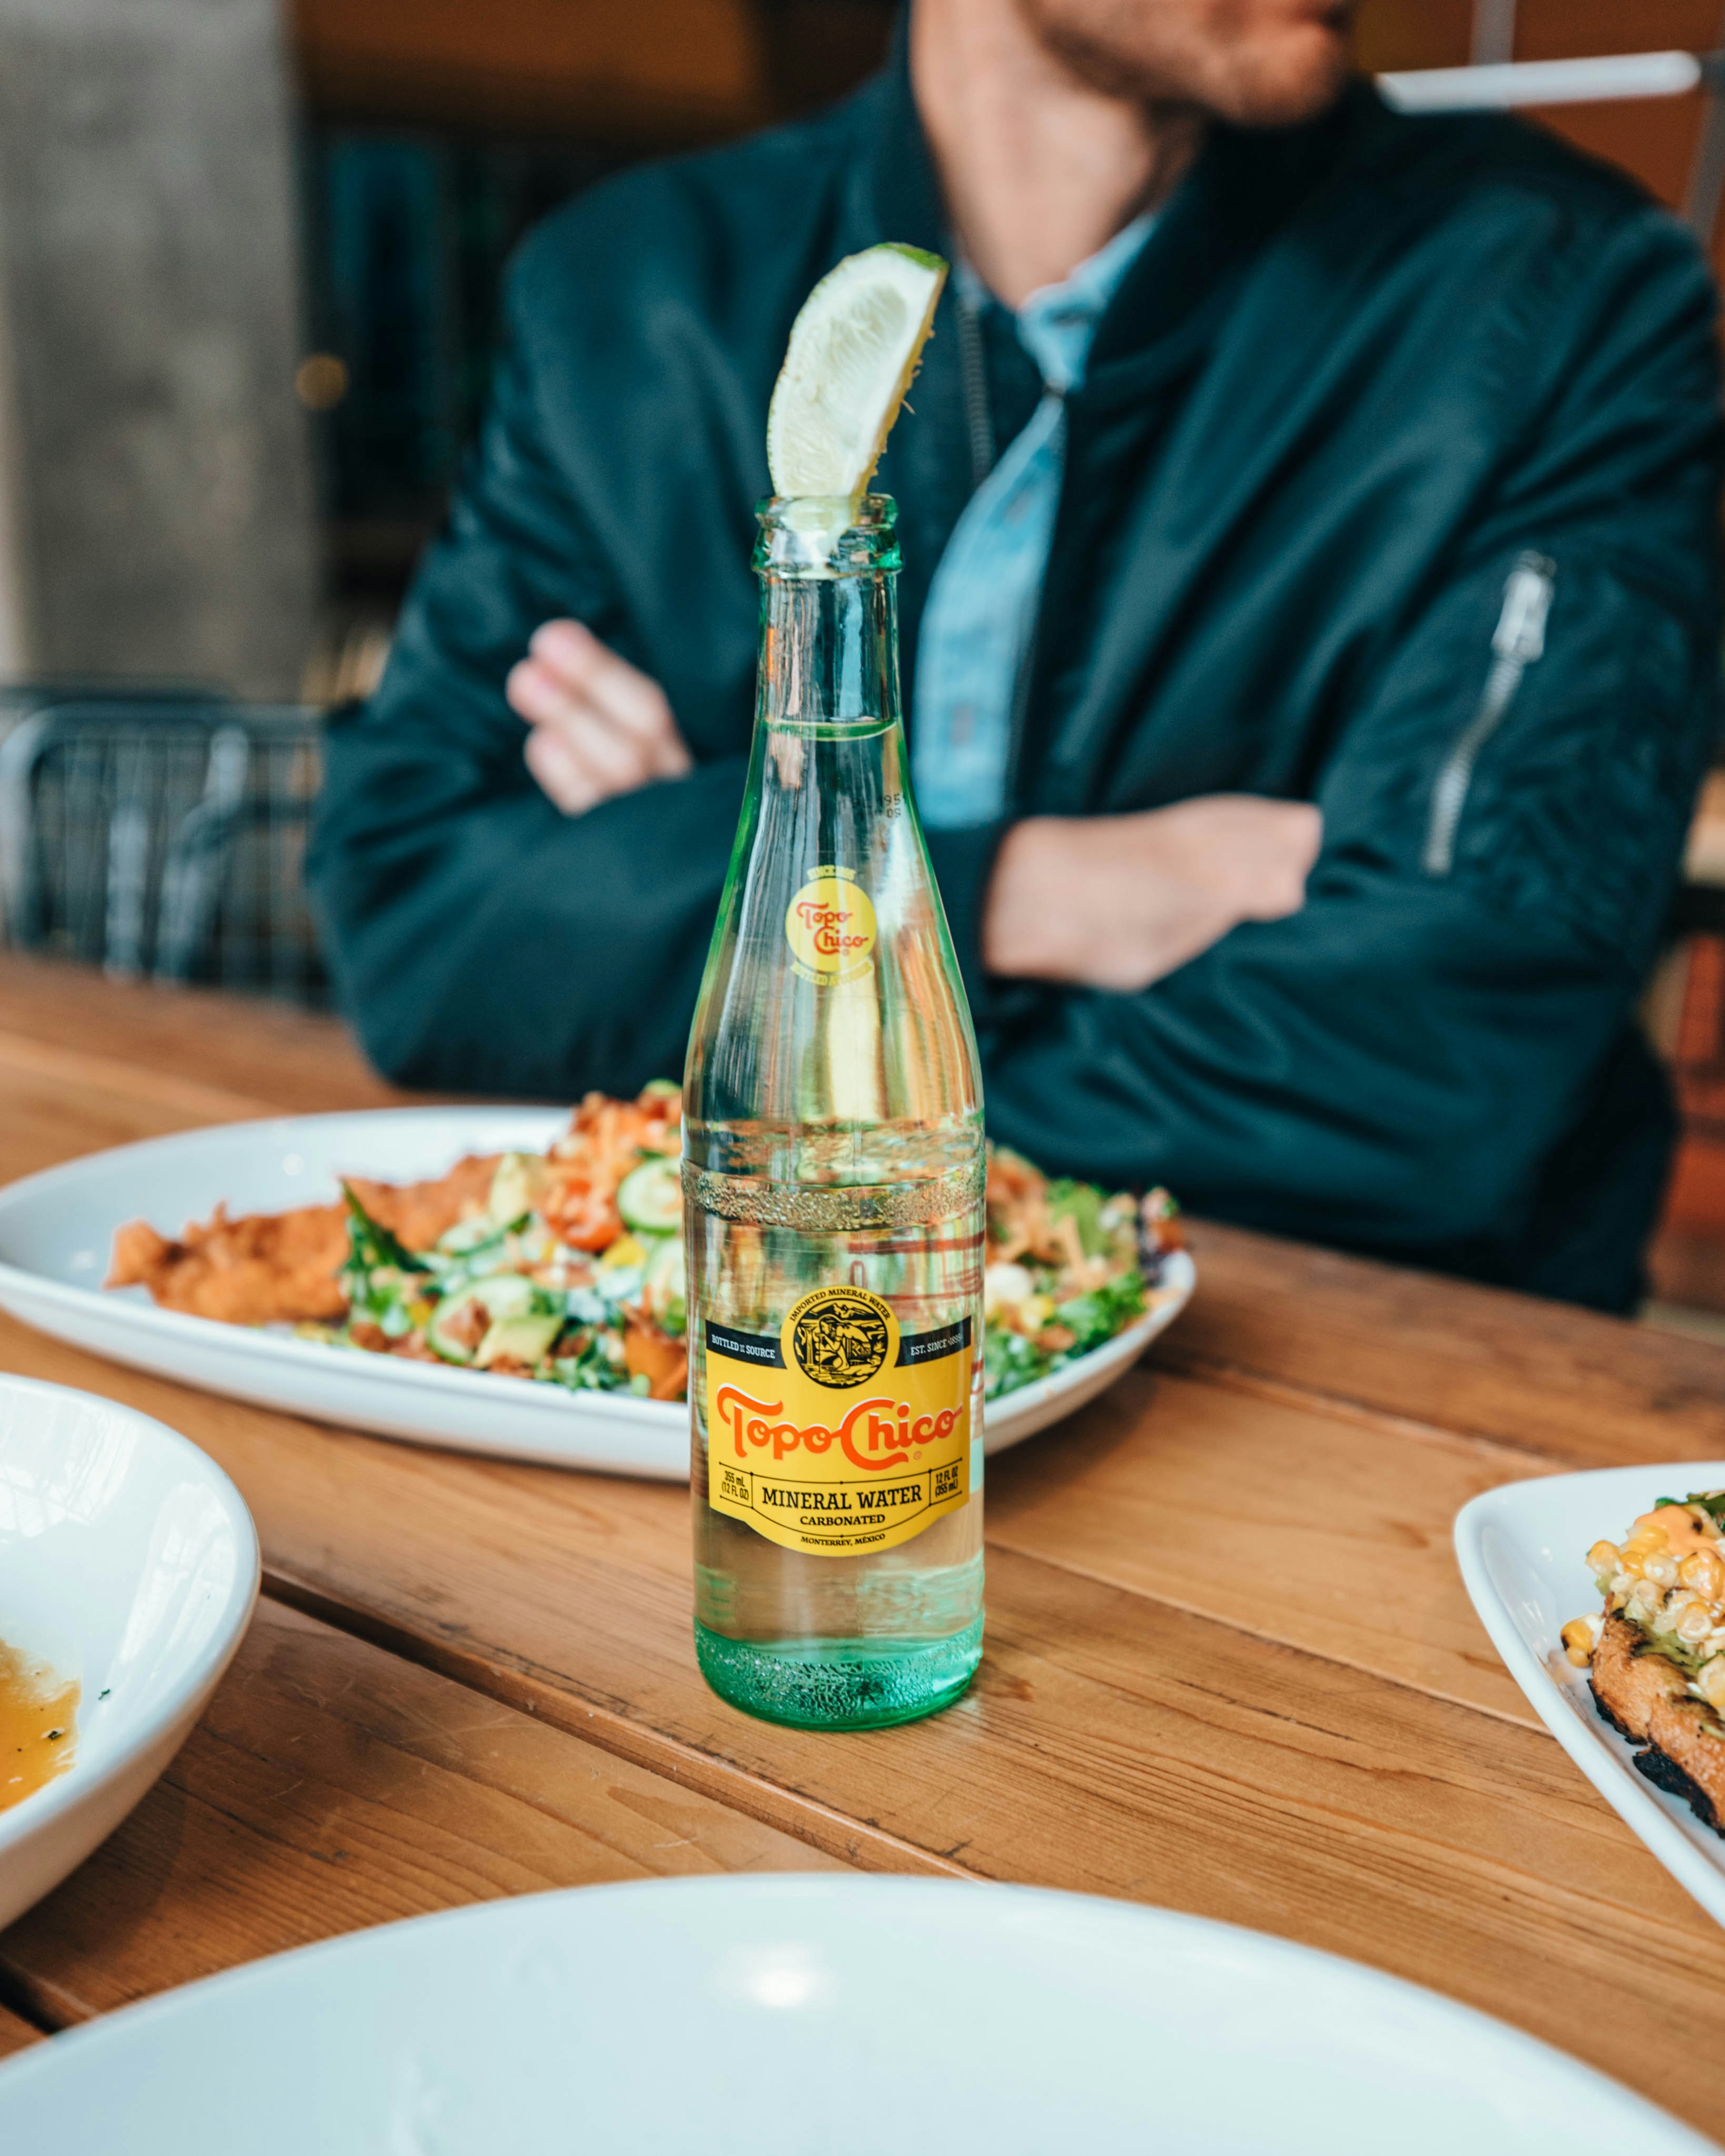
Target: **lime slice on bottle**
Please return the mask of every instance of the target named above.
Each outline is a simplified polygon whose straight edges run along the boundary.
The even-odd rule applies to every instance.
[[[773,487],[779,496],[860,499],[877,465],[928,337],[947,265],[937,254],[889,242],[845,259],[815,286],[796,318],[769,410],[767,451]]]

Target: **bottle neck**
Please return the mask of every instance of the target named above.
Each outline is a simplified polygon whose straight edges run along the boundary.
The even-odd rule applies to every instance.
[[[769,726],[896,723],[900,716],[897,647],[896,572],[878,570],[824,578],[763,578],[756,717]]]
[[[860,504],[776,499],[762,505],[754,564],[762,582],[761,632],[756,716],[770,726],[896,724],[900,718],[896,585],[900,559],[893,528],[893,505],[886,496],[867,496]]]

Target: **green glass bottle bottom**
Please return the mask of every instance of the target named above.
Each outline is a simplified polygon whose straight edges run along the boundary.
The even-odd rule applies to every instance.
[[[734,1640],[695,1623],[697,1653],[703,1676],[719,1695],[747,1712],[775,1722],[808,1728],[854,1729],[885,1727],[919,1718],[947,1707],[961,1696],[981,1659],[984,1621],[980,1615],[968,1628],[943,1640],[899,1644],[878,1640],[807,1640],[777,1645]]]

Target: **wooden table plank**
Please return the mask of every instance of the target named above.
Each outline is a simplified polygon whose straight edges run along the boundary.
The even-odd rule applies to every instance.
[[[43,2032],[3,2006],[0,2006],[0,2061],[44,2040]]]
[[[1430,1430],[1410,1435],[1306,1405],[1289,1405],[1140,1366],[1076,1420],[990,1463],[986,1499],[988,1546],[1019,1552],[1537,1728],[1542,1725],[1487,1640],[1466,1595],[1452,1553],[1455,1513],[1476,1493],[1553,1466],[1512,1449]]]
[[[427,1097],[393,1086],[373,1073],[338,1020],[285,1004],[193,988],[107,981],[91,969],[0,952],[0,1008],[7,1038],[54,1046],[90,1058],[83,1067],[86,1080],[115,1060],[167,1083],[265,1105],[249,1112],[318,1112],[336,1109],[410,1105]],[[194,1122],[223,1118],[193,1107],[185,1119]]]
[[[178,1983],[346,1931],[467,1903],[558,1887],[702,1872],[843,1868],[834,1860],[586,1742],[265,1599],[213,1704],[164,1778],[110,1839],[55,1892],[0,1934],[0,1985],[49,2026],[63,2026]]]
[[[213,1116],[193,1116],[182,1105],[169,1105],[145,1086],[127,1093],[111,1082],[95,1086],[65,1070],[22,1069],[8,1063],[0,1035],[0,1094],[6,1109],[0,1119],[0,1182],[9,1182],[72,1157],[183,1130],[193,1122],[215,1121]],[[246,1112],[258,1116],[269,1112],[265,1106],[254,1106]]]
[[[1156,1363],[1276,1398],[1296,1392],[1495,1441],[1570,1466],[1601,1467],[1638,1460],[1725,1460],[1725,1348],[1558,1304],[1266,1238],[1213,1223],[1194,1223],[1191,1235],[1200,1286],[1188,1310],[1153,1353]]]

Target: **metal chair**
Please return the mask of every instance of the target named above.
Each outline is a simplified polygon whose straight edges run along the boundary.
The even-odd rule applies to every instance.
[[[300,875],[307,824],[321,772],[321,714],[301,707],[247,706],[228,701],[110,701],[51,706],[22,720],[0,745],[0,882],[8,940],[16,947],[100,965],[113,978],[207,982],[320,1004],[328,995]]]
[[[50,676],[0,680],[0,742],[28,716],[59,706],[95,703],[197,705],[234,701],[233,691],[220,685],[189,679]]]

